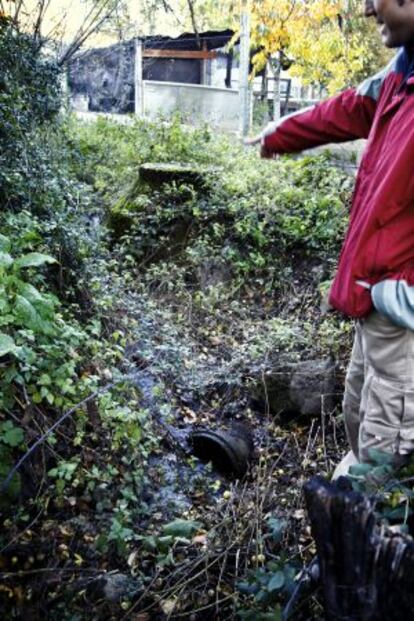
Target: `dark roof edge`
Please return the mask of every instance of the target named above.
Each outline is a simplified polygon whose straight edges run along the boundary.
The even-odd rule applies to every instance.
[[[220,31],[209,31],[198,33],[198,37],[195,33],[184,33],[176,37],[172,37],[157,35],[138,37],[143,43],[145,47],[152,49],[173,49],[189,51],[199,50],[198,41],[202,42],[208,50],[218,49],[227,45],[234,35],[234,31],[230,29]],[[98,48],[92,48],[81,51],[73,58],[73,62],[77,59],[97,53],[101,51],[113,49],[119,46],[128,46],[133,44],[134,39],[119,42],[109,46]]]

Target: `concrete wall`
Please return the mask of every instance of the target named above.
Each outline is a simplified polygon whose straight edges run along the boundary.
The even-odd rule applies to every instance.
[[[144,115],[151,119],[160,115],[168,117],[177,110],[186,117],[184,121],[196,124],[206,122],[215,127],[229,131],[237,131],[239,124],[239,95],[238,90],[199,85],[181,84],[169,82],[149,81],[144,81]]]

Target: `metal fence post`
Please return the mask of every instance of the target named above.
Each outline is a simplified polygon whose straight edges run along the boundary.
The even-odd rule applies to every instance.
[[[139,38],[135,38],[135,54],[134,77],[134,108],[135,114],[141,117],[144,115],[144,88],[143,79],[142,40]]]
[[[240,128],[240,132],[244,137],[248,134],[251,122],[251,94],[249,86],[250,47],[250,14],[248,8],[245,7],[241,14],[240,54],[239,83]]]

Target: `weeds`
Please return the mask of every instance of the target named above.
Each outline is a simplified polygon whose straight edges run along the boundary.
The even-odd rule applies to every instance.
[[[86,126],[73,119],[55,119],[54,126],[31,126],[31,150],[23,143],[20,150],[36,159],[36,171],[44,166],[39,192],[35,176],[7,178],[7,197],[2,214],[1,268],[3,277],[1,354],[0,478],[4,479],[27,447],[36,447],[12,481],[2,507],[1,595],[11,617],[86,618],[92,608],[98,619],[127,617],[135,613],[144,618],[268,618],[277,614],[291,590],[294,572],[313,553],[300,493],[304,477],[318,470],[327,473],[338,457],[335,414],[324,411],[320,423],[299,427],[293,420],[286,429],[270,417],[268,402],[256,403],[252,389],[283,355],[293,361],[335,355],[340,365],[349,344],[349,328],[338,319],[320,316],[318,286],[330,279],[344,225],[351,180],[333,166],[328,155],[276,163],[262,162],[226,137],[214,135],[209,128],[185,128],[177,116],[171,124],[137,121],[125,127],[102,120]],[[230,419],[242,420],[255,430],[257,455],[249,477],[233,484],[189,456],[181,439],[191,426],[225,424]],[[203,183],[177,181],[151,186],[138,179],[138,166],[147,163],[183,163],[203,174]],[[122,570],[127,587],[109,599],[97,585]],[[310,600],[302,617],[308,619],[318,604]],[[63,425],[52,427],[69,411]]]

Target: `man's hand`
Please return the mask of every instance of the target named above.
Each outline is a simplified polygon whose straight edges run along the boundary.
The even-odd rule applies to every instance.
[[[257,144],[261,144],[260,154],[262,158],[271,159],[277,157],[274,153],[267,148],[265,146],[263,138],[264,138],[263,132],[253,137],[244,139],[244,144],[249,146],[253,146]]]

